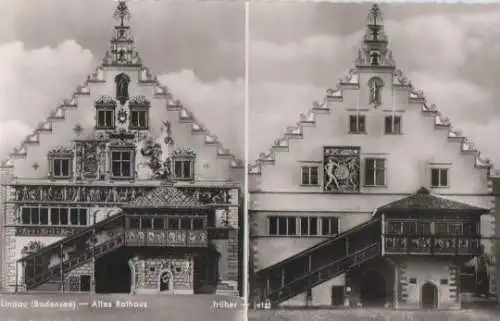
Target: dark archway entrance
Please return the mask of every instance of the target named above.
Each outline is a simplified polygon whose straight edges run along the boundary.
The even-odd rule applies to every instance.
[[[121,248],[96,260],[95,265],[95,278],[96,282],[95,287],[96,293],[130,293],[131,285],[131,272],[128,261],[134,254],[126,248]]]
[[[422,286],[421,291],[421,302],[422,308],[427,309],[432,309],[437,308],[438,302],[438,291],[437,286],[432,283],[428,282]]]
[[[379,271],[372,270],[363,277],[362,280],[360,290],[360,295],[361,301],[364,306],[384,306],[387,300],[386,285],[385,279],[383,275]]]
[[[215,293],[217,288],[217,284],[219,279],[219,265],[220,255],[213,245],[210,245],[208,249],[198,254],[194,259],[193,284],[195,293]]]

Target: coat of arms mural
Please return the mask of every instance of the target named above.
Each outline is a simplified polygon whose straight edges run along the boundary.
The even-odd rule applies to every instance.
[[[348,193],[359,192],[360,172],[360,147],[324,147],[324,192],[343,193]]]

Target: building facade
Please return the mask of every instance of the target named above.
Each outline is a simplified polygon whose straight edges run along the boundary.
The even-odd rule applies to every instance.
[[[258,160],[249,166],[251,241],[250,254],[251,267],[250,286],[254,304],[269,307],[286,306],[379,305],[406,308],[430,307],[435,308],[459,308],[461,302],[460,271],[464,263],[486,251],[493,251],[489,240],[484,240],[484,236],[491,236],[491,194],[489,190],[490,162],[482,157],[471,142],[452,126],[447,118],[441,115],[396,67],[383,26],[380,10],[375,4],[369,14],[365,35],[353,68],[337,84],[336,88],[327,90],[324,101],[314,103],[308,112],[300,115],[299,122],[275,140],[269,151],[260,155]]]
[[[47,291],[156,294],[220,293],[238,295],[241,265],[240,240],[240,222],[241,188],[244,177],[244,165],[224,147],[166,87],[162,86],[143,63],[134,47],[128,9],[124,2],[119,3],[114,15],[117,21],[106,57],[83,85],[78,87],[69,99],[65,99],[22,143],[1,166],[2,264],[2,291]]]

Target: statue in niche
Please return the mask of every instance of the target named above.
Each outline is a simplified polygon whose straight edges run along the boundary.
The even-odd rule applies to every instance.
[[[380,56],[379,52],[375,51],[374,51],[370,53],[370,63],[372,66],[376,66],[380,65]]]
[[[376,108],[377,107],[382,104],[381,99],[381,92],[383,87],[383,83],[381,79],[376,77],[371,79],[370,80],[368,84],[369,90],[370,91],[369,104],[374,104]]]
[[[115,77],[116,89],[116,98],[123,106],[128,99],[129,99],[128,86],[130,82],[130,79],[128,75],[121,73]]]

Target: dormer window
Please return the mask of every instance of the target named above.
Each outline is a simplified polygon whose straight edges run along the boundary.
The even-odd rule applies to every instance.
[[[48,153],[49,169],[49,177],[56,179],[70,179],[73,175],[73,164],[74,154],[72,149],[66,148],[58,148],[52,150]]]
[[[195,176],[194,174],[195,162],[196,155],[194,151],[189,149],[180,149],[172,152],[173,170],[173,176],[175,180],[194,180]]]
[[[131,99],[129,103],[130,111],[130,119],[129,128],[132,130],[144,130],[148,129],[149,121],[149,110],[151,105],[149,101],[143,96],[139,96]]]
[[[95,103],[96,111],[96,129],[114,129],[115,125],[115,116],[116,102],[111,97],[107,96],[102,96],[97,99]]]

